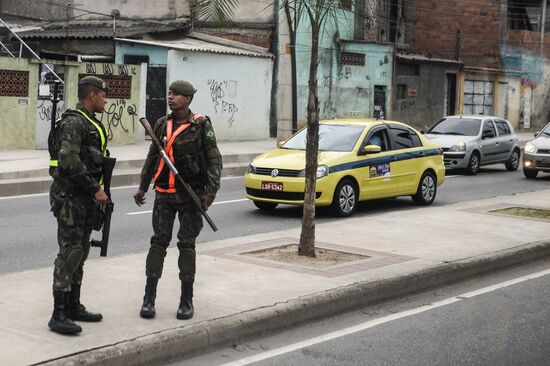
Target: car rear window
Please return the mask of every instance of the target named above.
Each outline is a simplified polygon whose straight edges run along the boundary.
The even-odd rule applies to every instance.
[[[453,135],[476,136],[479,134],[481,124],[481,120],[472,118],[444,118],[438,122],[427,131],[428,134],[444,134]]]
[[[507,135],[511,134],[510,128],[506,122],[502,120],[495,120],[498,132],[500,136]]]
[[[319,127],[319,151],[328,151],[347,152],[352,151],[358,139],[362,133],[365,127],[364,126],[344,125],[337,125],[321,124]],[[288,149],[305,150],[306,146],[306,142],[307,128],[304,128],[286,142],[281,148]]]

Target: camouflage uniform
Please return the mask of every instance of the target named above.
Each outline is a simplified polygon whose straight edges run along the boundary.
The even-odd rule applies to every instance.
[[[164,193],[158,191],[158,187],[166,188],[170,170],[165,166],[155,181],[156,193],[153,211],[153,226],[154,234],[151,239],[151,243],[146,262],[146,277],[156,279],[161,278],[166,250],[171,240],[174,221],[177,213],[179,221],[178,240],[179,257],[178,261],[180,281],[194,281],[196,256],[195,251],[195,241],[203,226],[202,217],[199,210],[195,207],[186,191],[176,183],[176,193]],[[189,118],[190,127],[177,136],[173,144],[174,164],[181,176],[193,189],[199,197],[205,195],[215,196],[220,186],[220,181],[222,166],[222,160],[217,145],[212,125],[209,119],[201,116],[195,119]],[[146,192],[160,163],[161,158],[155,145],[151,144],[148,154],[141,173],[141,183],[139,189]],[[153,131],[161,142],[166,135],[166,120],[172,118],[171,114],[158,120]],[[174,122],[174,132],[182,123]]]
[[[51,209],[58,222],[58,236],[59,252],[55,260],[53,287],[54,291],[70,292],[73,284],[80,285],[83,277],[83,266],[90,249],[90,237],[92,229],[92,222],[96,208],[93,198],[95,193],[100,189],[100,181],[102,174],[103,157],[106,146],[107,133],[102,123],[82,108],[78,110],[67,110],[59,122],[53,135],[51,143],[54,159],[57,154],[57,164],[51,164],[50,173],[54,180],[50,192],[50,199]],[[91,118],[102,131],[104,138],[103,146],[100,132],[82,113]]]

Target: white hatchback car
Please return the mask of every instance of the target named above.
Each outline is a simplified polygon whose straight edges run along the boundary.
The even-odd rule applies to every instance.
[[[444,152],[444,162],[446,169],[465,169],[467,174],[474,175],[478,173],[480,166],[492,164],[504,163],[508,171],[517,170],[520,164],[520,149],[518,139],[510,122],[502,118],[490,116],[465,116],[447,116],[443,118],[425,132],[425,136],[440,145]]]

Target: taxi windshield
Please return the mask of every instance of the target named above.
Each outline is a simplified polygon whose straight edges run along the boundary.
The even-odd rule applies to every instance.
[[[364,126],[350,125],[341,125],[319,124],[319,151],[351,152],[364,129]],[[304,150],[306,149],[306,142],[307,128],[306,127],[288,140],[281,148],[285,149]]]

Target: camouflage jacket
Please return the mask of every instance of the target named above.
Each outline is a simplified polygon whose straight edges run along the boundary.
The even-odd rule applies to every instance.
[[[50,174],[57,183],[66,191],[93,196],[100,188],[100,181],[102,174],[104,152],[107,144],[107,131],[101,122],[83,108],[81,107],[77,110],[67,110],[58,122],[49,142],[49,148],[52,161],[50,165]],[[91,123],[81,112],[85,113],[95,124]]]
[[[215,196],[220,186],[222,163],[221,155],[217,147],[216,139],[210,119],[202,116],[194,120],[192,111],[188,121],[191,125],[177,136],[173,144],[174,164],[180,175],[199,195],[206,194]],[[149,149],[148,154],[141,172],[140,190],[146,191],[158,169],[161,159],[156,147],[152,142]],[[156,121],[154,132],[161,142],[165,142],[167,120],[172,118],[172,113]],[[169,169],[165,164],[154,185],[165,189],[168,185]],[[174,132],[182,123],[174,123],[173,130]],[[179,191],[177,184],[175,190]]]

